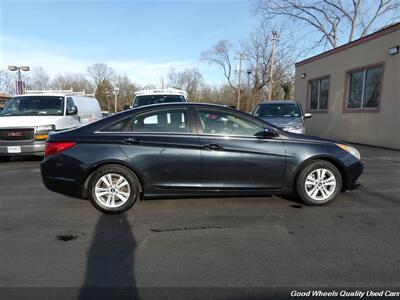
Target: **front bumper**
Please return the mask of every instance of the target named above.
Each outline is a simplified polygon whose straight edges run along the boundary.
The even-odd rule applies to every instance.
[[[4,156],[25,155],[43,155],[44,153],[46,142],[44,141],[1,141],[0,144],[0,156]],[[17,153],[10,153],[8,147],[20,147],[21,152]]]
[[[361,184],[359,180],[358,180],[360,176],[363,172],[363,168],[364,168],[363,164],[360,160],[359,162],[353,165],[347,169],[347,174],[346,189],[349,190],[354,190],[358,188]]]

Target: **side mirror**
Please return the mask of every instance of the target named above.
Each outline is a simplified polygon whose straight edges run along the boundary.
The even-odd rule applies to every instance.
[[[67,115],[76,115],[78,113],[78,109],[77,106],[71,106],[67,111]]]
[[[131,108],[131,106],[127,104],[125,104],[123,108],[123,110],[127,110]]]
[[[263,130],[256,134],[256,137],[263,139],[265,139],[274,138],[279,136],[279,133],[272,129],[266,128]]]
[[[305,113],[304,116],[305,119],[313,117],[312,116],[312,114],[310,113]]]

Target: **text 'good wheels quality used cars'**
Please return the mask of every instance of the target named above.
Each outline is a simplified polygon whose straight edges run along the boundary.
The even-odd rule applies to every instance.
[[[340,192],[357,187],[357,180],[363,169],[359,153],[353,146],[319,138],[286,132],[260,119],[236,110],[216,105],[192,103],[173,103],[139,107],[129,110],[74,130],[50,134],[45,148],[45,158],[41,164],[41,171],[44,184],[53,191],[78,197],[88,197],[96,208],[107,213],[121,213],[132,207],[138,199],[208,196],[250,196],[298,194],[304,203],[311,205],[324,205],[334,200]]]

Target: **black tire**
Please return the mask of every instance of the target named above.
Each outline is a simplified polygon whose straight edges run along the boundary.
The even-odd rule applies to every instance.
[[[11,156],[0,156],[0,162],[9,162],[11,160]]]
[[[304,167],[302,169],[297,177],[296,188],[297,193],[302,201],[303,202],[308,205],[317,206],[325,205],[333,201],[337,196],[340,192],[342,188],[343,180],[340,171],[332,164],[326,161],[322,160],[314,160]],[[329,171],[334,177],[336,181],[335,187],[329,187],[331,195],[325,199],[321,200],[317,200],[309,195],[306,190],[306,184],[305,184],[307,177],[318,169],[324,169]],[[309,189],[312,190],[313,186],[308,185]],[[322,196],[321,192],[318,192],[320,196]]]
[[[137,176],[129,169],[120,165],[110,164],[101,167],[94,172],[89,181],[88,188],[88,192],[89,198],[93,206],[100,211],[104,213],[111,214],[117,214],[122,213],[130,209],[135,203],[138,199],[142,190],[140,182]],[[95,190],[96,184],[103,176],[108,174],[116,174],[124,177],[128,183],[130,190],[130,194],[126,202],[120,206],[111,208],[104,205],[96,196]]]

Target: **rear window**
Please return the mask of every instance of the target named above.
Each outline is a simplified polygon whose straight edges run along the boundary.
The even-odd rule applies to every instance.
[[[296,104],[289,103],[285,104],[276,104],[271,103],[267,104],[260,104],[254,113],[255,116],[260,117],[299,117],[301,116],[301,112],[299,106]]]
[[[142,96],[137,96],[135,99],[134,106],[140,106],[156,104],[163,103],[185,102],[185,97],[181,95],[146,95]]]

